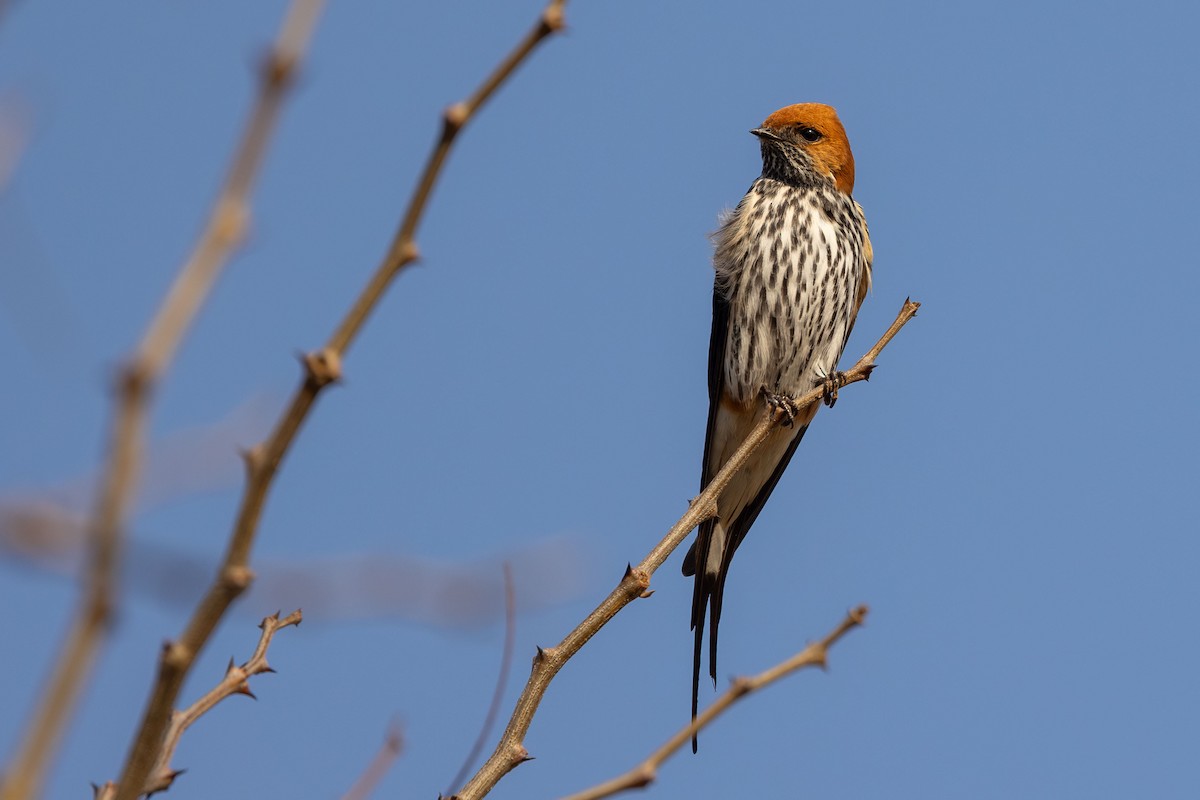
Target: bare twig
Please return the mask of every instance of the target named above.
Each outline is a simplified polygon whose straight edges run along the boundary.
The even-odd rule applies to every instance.
[[[210,588],[196,608],[180,638],[163,651],[157,677],[121,776],[118,800],[133,800],[137,788],[145,783],[168,723],[171,709],[193,661],[205,645],[229,606],[254,581],[249,559],[267,497],[277,471],[322,389],[341,378],[341,361],[395,276],[418,257],[415,235],[433,189],[457,135],[538,44],[564,26],[562,10],[565,0],[551,0],[530,32],[468,99],[449,107],[443,117],[442,132],[424,168],[388,253],[322,350],[309,353],[302,359],[305,375],[268,439],[246,452],[247,483],[224,559]]]
[[[869,609],[864,605],[850,611],[840,625],[822,640],[809,644],[806,648],[785,661],[753,677],[734,679],[728,690],[721,695],[693,721],[675,734],[641,763],[622,775],[578,793],[570,795],[562,800],[600,800],[630,789],[645,787],[656,779],[658,768],[696,734],[743,697],[805,667],[819,666],[825,668],[828,649],[850,630],[863,624]]]
[[[547,687],[566,662],[620,610],[637,598],[647,596],[651,575],[699,523],[716,513],[716,500],[732,478],[783,419],[786,413],[780,408],[766,414],[735,453],[701,493],[693,499],[688,510],[636,567],[630,566],[617,586],[594,610],[555,647],[538,649],[526,686],[516,703],[508,724],[494,752],[475,775],[456,796],[457,800],[476,800],[486,795],[504,775],[530,758],[523,741]],[[919,304],[907,299],[895,321],[871,349],[849,370],[844,373],[844,386],[868,379],[882,350],[916,313]],[[818,387],[793,400],[794,411],[799,412],[822,399],[826,389]]]
[[[380,781],[403,750],[403,742],[402,733],[398,726],[394,723],[389,726],[384,742],[368,766],[347,792],[342,796],[341,800],[365,800],[374,790]]]
[[[183,771],[171,769],[170,763],[184,732],[197,720],[222,700],[234,694],[242,694],[255,698],[249,688],[248,679],[257,674],[274,671],[267,662],[266,654],[276,632],[286,627],[299,624],[303,618],[299,609],[281,619],[278,612],[263,619],[259,626],[262,632],[252,657],[239,667],[231,660],[222,681],[187,709],[174,712],[165,740],[149,782],[142,792],[147,794],[166,791]],[[110,800],[117,796],[117,784],[112,781],[99,786],[93,784],[95,800]]]
[[[460,785],[479,756],[490,734],[498,715],[512,662],[515,644],[516,602],[512,566],[506,561],[504,566],[505,592],[505,636],[501,664],[491,702],[483,724],[477,738],[459,770],[450,782],[447,794],[452,794],[454,788]]]
[[[259,626],[263,632],[253,654],[242,666],[235,666],[232,659],[221,682],[188,708],[173,714],[157,761],[151,773],[150,780],[143,791],[148,794],[165,791],[182,771],[171,769],[171,761],[184,732],[198,719],[222,700],[234,694],[242,694],[255,698],[248,685],[249,677],[266,672],[275,672],[268,664],[266,654],[275,634],[280,629],[299,624],[302,620],[302,612],[298,609],[282,619],[278,612],[263,619]]]
[[[299,624],[302,620],[302,612],[298,609],[281,620],[278,612],[263,619],[259,626],[262,632],[252,657],[239,667],[234,665],[232,658],[221,682],[186,710],[174,712],[165,740],[150,780],[142,792],[148,794],[166,791],[183,771],[171,769],[170,763],[184,732],[198,719],[222,700],[234,694],[242,694],[255,698],[249,688],[248,678],[264,672],[274,672],[267,662],[266,654],[276,632],[286,627]],[[112,800],[117,796],[118,785],[112,781],[99,785],[93,784],[94,800]]]
[[[248,218],[248,198],[296,66],[309,40],[323,0],[295,0],[275,47],[262,72],[259,95],[207,225],[129,361],[120,369],[107,455],[90,530],[90,554],[81,601],[34,716],[0,790],[0,800],[15,800],[38,795],[50,760],[90,672],[112,616],[115,600],[115,585],[129,506],[140,470],[149,400],[188,328],[234,248],[244,237]]]

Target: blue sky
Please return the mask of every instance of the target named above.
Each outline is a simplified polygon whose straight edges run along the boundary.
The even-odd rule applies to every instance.
[[[436,796],[478,733],[504,640],[498,613],[469,626],[446,625],[427,596],[393,615],[286,579],[295,566],[351,575],[367,562],[406,586],[417,564],[457,596],[469,585],[497,610],[500,560],[514,558],[522,607],[506,712],[522,686],[535,645],[554,645],[664,533],[696,491],[706,409],[705,370],[711,283],[707,234],[758,173],[758,146],[746,132],[779,106],[807,100],[835,104],[849,132],[876,254],[875,282],[846,354],[857,359],[911,295],[923,310],[885,353],[876,375],[820,415],[733,567],[722,621],[722,673],[756,673],[827,632],[853,604],[871,604],[870,622],[837,647],[828,673],[803,673],[742,704],[664,768],[653,794],[670,797],[1196,797],[1200,715],[1196,514],[1195,188],[1199,181],[1196,10],[1187,3],[735,3],[579,3],[568,6],[569,32],[547,43],[461,137],[418,237],[424,261],[400,278],[347,358],[345,384],[323,396],[279,475],[254,556],[265,586],[283,584],[310,619],[278,636],[255,703],[235,697],[188,732],[175,764],[188,769],[169,796],[337,796],[372,755],[392,716],[403,722],[409,747],[377,796]],[[400,4],[362,1],[329,7],[254,196],[254,233],[225,275],[154,401],[154,453],[119,622],[55,769],[47,796],[76,798],[118,771],[163,639],[176,634],[228,534],[241,480],[235,448],[260,438],[296,381],[295,353],[321,344],[386,248],[445,105],[466,95],[539,13],[539,3]],[[0,120],[25,140],[0,202],[0,491],[11,504],[53,488],[83,509],[106,423],[106,376],[137,339],[201,226],[252,97],[251,66],[278,27],[283,2],[198,4],[16,2],[0,19]],[[691,588],[675,555],[653,580],[654,596],[625,610],[556,679],[526,741],[537,760],[514,771],[493,797],[557,797],[627,769],[688,719]],[[0,752],[10,753],[76,598],[71,582],[8,553],[1,566]],[[282,601],[267,592],[246,598],[214,638],[183,694],[193,699],[254,647],[256,621]],[[162,571],[163,559],[189,564],[202,581]]]

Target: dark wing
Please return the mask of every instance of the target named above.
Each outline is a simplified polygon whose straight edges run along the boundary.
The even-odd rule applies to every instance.
[[[713,315],[708,364],[708,381],[710,404],[707,422],[700,487],[702,492],[715,475],[717,467],[712,464],[711,451],[714,446],[714,437],[717,414],[723,392],[725,354],[731,305],[714,283],[713,300]],[[715,521],[711,519],[701,523],[697,537],[683,561],[682,569],[684,576],[695,576],[691,625],[695,633],[692,691],[692,718],[695,719],[698,708],[698,687],[703,639],[705,613],[709,597],[716,588],[713,579],[706,575],[704,567]],[[697,738],[693,737],[693,753],[697,748]]]
[[[725,351],[730,311],[729,301],[722,295],[719,288],[714,284],[713,299],[713,313],[708,364],[708,383],[710,402],[703,455],[700,487],[702,492],[717,472],[710,464],[717,415],[723,390]],[[682,564],[683,575],[689,577],[699,571],[697,567],[705,561],[703,555],[697,556],[706,549],[696,547],[702,540],[706,545],[714,523],[710,520],[700,525],[700,535],[689,550]],[[693,616],[693,628],[697,622]]]

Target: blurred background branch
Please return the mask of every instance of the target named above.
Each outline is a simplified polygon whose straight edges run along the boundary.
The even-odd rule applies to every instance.
[[[223,678],[216,686],[186,709],[175,711],[150,779],[143,791],[147,795],[167,791],[183,771],[172,768],[171,762],[183,734],[201,717],[226,698],[234,694],[241,694],[257,699],[249,687],[248,678],[266,672],[276,672],[267,662],[267,652],[277,632],[283,628],[301,624],[302,612],[298,609],[281,619],[279,612],[264,618],[259,626],[262,632],[252,657],[238,667],[231,659]],[[96,791],[96,800],[109,800],[117,794],[117,785],[109,781]]]
[[[18,750],[6,770],[0,790],[0,800],[18,800],[39,795],[47,769],[93,666],[114,612],[123,537],[140,472],[150,398],[225,264],[246,233],[249,213],[249,196],[298,62],[306,48],[322,4],[321,0],[295,0],[261,75],[260,92],[204,231],[128,361],[119,369],[105,465],[101,473],[94,510],[88,524],[89,557],[80,602]]]
[[[388,727],[384,741],[366,768],[347,792],[342,796],[341,800],[365,800],[374,790],[395,761],[402,754],[404,744],[402,732],[398,724],[393,721]]]
[[[304,377],[267,439],[246,452],[247,483],[222,564],[205,596],[200,600],[182,634],[165,651],[120,779],[117,800],[132,800],[146,782],[169,719],[170,711],[189,671],[233,601],[252,585],[254,575],[248,564],[268,495],[282,462],[323,389],[342,378],[342,359],[396,276],[417,258],[416,233],[433,189],[457,137],[483,105],[543,40],[563,27],[562,0],[551,0],[529,33],[489,74],[468,100],[451,106],[444,114],[441,134],[427,161],[388,252],[323,348],[303,356]]]

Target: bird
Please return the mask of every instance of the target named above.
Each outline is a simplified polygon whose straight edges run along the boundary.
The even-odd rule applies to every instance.
[[[845,130],[834,108],[821,103],[801,103],[780,108],[749,132],[759,139],[763,170],[733,211],[725,213],[713,237],[715,275],[708,366],[709,407],[701,473],[701,491],[719,472],[765,413],[782,410],[783,420],[717,497],[716,516],[704,521],[683,563],[683,575],[694,578],[691,623],[694,634],[691,718],[696,719],[706,613],[708,618],[709,673],[716,686],[718,628],[730,562],[778,482],[817,411],[818,403],[798,411],[789,400],[824,384],[826,405],[832,405],[843,376],[835,370],[871,282],[873,252],[862,207],[852,197],[856,168]]]

